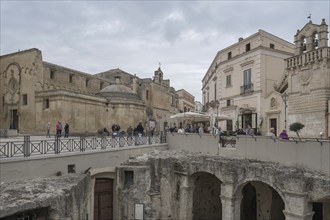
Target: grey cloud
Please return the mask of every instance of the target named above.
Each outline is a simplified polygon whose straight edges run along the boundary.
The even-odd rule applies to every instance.
[[[197,100],[201,100],[201,81],[214,57],[218,51],[236,42],[239,37],[246,37],[262,29],[291,42],[297,29],[302,28],[308,20],[307,16],[312,13],[313,22],[319,23],[323,17],[329,22],[329,1],[1,1],[0,46],[1,54],[5,54],[35,47],[42,50],[44,60],[92,74],[115,68],[119,68],[143,78],[152,77],[160,61],[166,78],[171,79],[171,84],[177,90],[183,88],[194,95]]]

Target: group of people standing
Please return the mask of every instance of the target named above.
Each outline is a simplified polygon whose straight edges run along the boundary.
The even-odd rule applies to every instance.
[[[119,135],[120,128],[119,124],[113,124],[111,128],[112,128],[112,135],[115,136]]]
[[[61,137],[62,135],[62,123],[59,121],[58,120],[55,127],[56,131],[56,137]],[[66,139],[69,135],[69,124],[67,123],[65,123],[64,130],[64,136]],[[50,138],[50,122],[47,122],[46,129],[46,137]]]
[[[133,129],[132,126],[130,126],[128,127],[126,133],[127,131],[127,136],[130,138],[132,138],[133,134],[138,135],[140,135],[140,137],[143,133],[144,132],[144,128],[141,122]]]
[[[135,136],[136,135],[140,134],[142,135],[144,131],[144,128],[141,122],[133,129],[133,128],[131,125],[127,128],[126,132],[128,137],[132,137],[134,133]],[[118,136],[120,132],[121,126],[120,128],[119,124],[114,123],[111,128],[112,132],[112,136]],[[102,132],[106,134],[107,135],[109,135],[109,133],[107,129],[105,127]]]
[[[283,140],[287,140],[288,138],[287,131],[284,129],[283,129],[279,136],[280,139]],[[266,136],[276,137],[275,130],[274,128],[270,128],[269,131]]]
[[[172,127],[166,129],[166,131],[172,132],[183,133],[207,133],[210,131],[207,128],[202,125],[196,125],[198,124],[193,125],[187,124],[184,129],[180,124],[180,126],[178,129],[176,126]]]

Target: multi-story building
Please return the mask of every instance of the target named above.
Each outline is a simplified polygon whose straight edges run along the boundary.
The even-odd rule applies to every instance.
[[[218,125],[224,130],[230,131],[238,129],[244,129],[250,126],[256,131],[266,132],[270,126],[276,128],[280,125],[278,120],[268,120],[267,115],[264,115],[264,98],[272,92],[274,82],[280,80],[283,74],[285,66],[284,59],[291,57],[294,51],[294,45],[263,30],[259,30],[258,32],[244,39],[240,37],[238,42],[228,47],[223,49],[217,53],[202,81],[202,97],[205,111],[209,113],[227,115],[235,119],[233,120],[220,121]]]
[[[41,51],[37,49],[26,50],[1,56],[0,61],[1,65],[0,74],[0,128],[9,129],[16,129],[20,133],[27,133],[32,134],[45,132],[47,122],[51,123],[51,132],[55,133],[55,125],[57,121],[66,122],[70,125],[70,133],[94,133],[98,130],[105,128],[109,130],[114,123],[119,124],[124,131],[130,124],[133,128],[141,121],[147,129],[152,128],[163,130],[167,125],[170,116],[179,112],[178,107],[178,95],[174,88],[170,86],[170,80],[163,80],[163,73],[160,68],[155,71],[153,79],[149,78],[143,79],[118,69],[108,71],[94,75],[67,68],[43,61]]]
[[[183,89],[181,89],[176,92],[178,94],[179,100],[179,104],[178,109],[179,107],[180,112],[187,112],[194,111],[195,107],[195,100],[194,96],[190,94],[190,93]]]
[[[202,112],[203,108],[203,104],[199,101],[195,101],[195,112]]]

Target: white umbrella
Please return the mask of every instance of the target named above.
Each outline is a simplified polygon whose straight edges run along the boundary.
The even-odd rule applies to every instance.
[[[233,117],[225,115],[219,115],[213,114],[213,117],[217,119],[218,121],[233,120]]]
[[[190,119],[196,121],[208,121],[210,120],[210,116],[205,114],[194,112],[183,112],[185,113],[180,113],[170,116],[171,119]]]

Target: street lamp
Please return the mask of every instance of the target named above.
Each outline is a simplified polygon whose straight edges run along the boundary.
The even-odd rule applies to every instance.
[[[284,108],[285,106],[285,129],[287,129],[287,120],[286,116],[287,118],[286,113],[287,107],[288,95],[285,91],[282,95],[282,99],[285,105]]]

